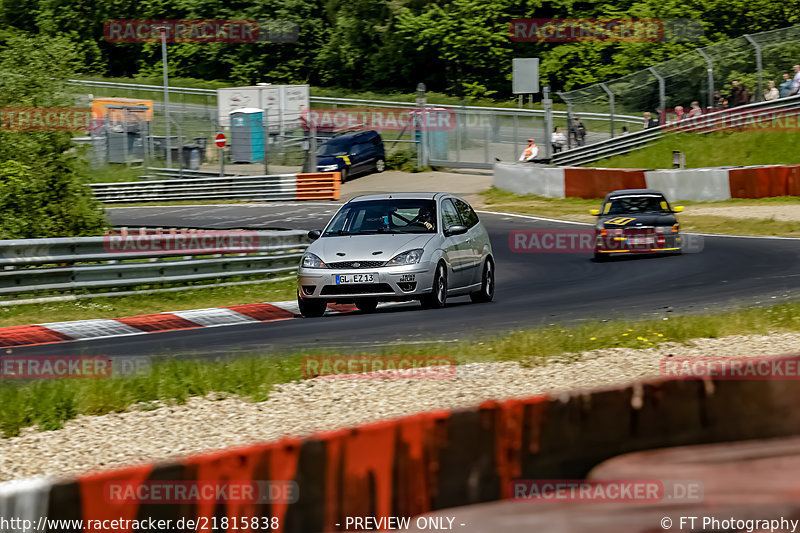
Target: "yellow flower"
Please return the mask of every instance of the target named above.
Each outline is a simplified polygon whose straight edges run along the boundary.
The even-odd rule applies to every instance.
[[[596,340],[596,337],[591,337],[590,340]]]
[[[623,333],[622,336],[627,336],[630,334],[628,333]]]

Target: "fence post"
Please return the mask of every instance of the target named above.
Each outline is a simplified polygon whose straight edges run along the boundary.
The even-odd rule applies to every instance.
[[[659,75],[653,67],[649,67],[648,69],[653,75],[657,79],[659,87],[659,101],[660,109],[662,110],[666,109],[665,100],[665,82],[663,77]]]
[[[614,107],[614,96],[612,92],[605,83],[601,83],[600,85],[607,94],[609,98],[610,118],[610,132],[611,138],[614,138],[614,116],[615,112]]]
[[[745,33],[744,37],[752,44],[755,49],[758,85],[756,97],[755,101],[758,102],[763,101],[762,69],[762,59],[761,48],[755,40],[749,35]]]
[[[702,49],[698,48],[697,50],[700,55],[706,60],[707,64],[708,81],[709,85],[708,93],[708,108],[715,108],[714,95],[713,68],[713,64],[712,60]]]
[[[552,131],[553,127],[552,122],[552,102],[550,98],[550,87],[546,84],[543,88],[543,106],[545,115],[544,118],[544,129],[545,157],[549,159],[552,155]]]
[[[555,93],[566,103],[567,109],[567,123],[566,127],[567,143],[567,148],[568,150],[572,148],[570,131],[572,126],[572,105],[570,101],[565,97],[565,93],[560,92]]]

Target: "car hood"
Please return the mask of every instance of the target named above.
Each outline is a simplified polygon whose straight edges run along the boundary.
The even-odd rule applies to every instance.
[[[637,226],[670,226],[676,223],[676,218],[671,214],[659,214],[648,213],[644,214],[633,214],[611,215],[603,215],[600,220],[606,228],[634,228]]]
[[[380,234],[372,235],[334,236],[322,237],[312,243],[307,251],[315,254],[327,263],[352,260],[369,261],[388,261],[400,253],[413,249],[424,248],[429,241],[433,238],[436,234]]]

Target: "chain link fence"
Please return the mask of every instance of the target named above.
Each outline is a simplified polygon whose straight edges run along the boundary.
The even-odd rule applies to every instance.
[[[558,93],[567,106],[571,116],[581,117],[588,112],[610,114],[608,136],[620,135],[624,125],[629,132],[644,129],[643,117],[633,128],[615,119],[617,115],[623,114],[643,116],[643,112],[649,112],[663,124],[673,119],[679,106],[688,113],[692,102],[697,102],[703,112],[733,105],[730,99],[733,80],[747,89],[749,103],[762,101],[771,80],[777,89],[783,81],[782,74],[794,75],[793,65],[800,63],[800,25],[744,36],[695,50],[611,81],[600,83],[576,90]]]

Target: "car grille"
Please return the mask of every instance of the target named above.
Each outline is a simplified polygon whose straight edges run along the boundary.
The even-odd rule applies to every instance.
[[[330,285],[324,286],[321,292],[321,295],[340,295],[361,294],[394,293],[390,285],[385,283],[369,283],[367,284],[358,284]]]
[[[357,269],[376,268],[384,266],[385,261],[343,261],[341,262],[327,263],[328,268],[343,269]]]

